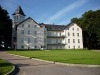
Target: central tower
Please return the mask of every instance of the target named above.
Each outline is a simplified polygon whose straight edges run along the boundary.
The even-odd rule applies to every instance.
[[[15,25],[23,21],[24,19],[25,21],[25,16],[26,16],[23,11],[21,7],[22,6],[18,6],[18,7],[14,13],[12,14],[13,16],[13,18]]]
[[[17,35],[17,30],[16,29],[18,28],[16,28],[18,24],[24,20],[25,20],[25,16],[26,16],[23,11],[21,7],[22,6],[18,6],[14,13],[12,14],[13,16],[13,25],[12,29],[13,27],[12,32],[12,48],[16,48]]]

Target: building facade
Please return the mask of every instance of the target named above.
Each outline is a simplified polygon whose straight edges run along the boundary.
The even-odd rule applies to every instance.
[[[31,18],[30,17],[26,19],[25,20],[25,15],[21,7],[19,6],[15,12],[14,11],[13,18],[14,18],[13,21],[13,32],[12,36],[13,35],[12,39],[13,43],[13,48],[22,49],[82,49],[83,47],[82,29],[76,24],[75,23],[71,23],[68,25],[64,25],[44,24],[43,23],[39,24]]]

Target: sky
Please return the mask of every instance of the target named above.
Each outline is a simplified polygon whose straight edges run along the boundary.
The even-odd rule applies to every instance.
[[[26,16],[26,18],[30,17],[36,21],[38,23],[54,24],[61,25],[66,25],[70,23],[71,19],[76,17],[79,18],[87,11],[92,10],[94,11],[99,9],[100,11],[100,0],[0,0],[0,5],[4,8],[2,9],[6,9],[8,12],[11,19],[12,19],[12,15],[15,11],[19,5],[21,6]]]

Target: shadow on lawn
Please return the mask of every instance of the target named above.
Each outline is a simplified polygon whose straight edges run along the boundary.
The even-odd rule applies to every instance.
[[[19,70],[18,66],[13,64],[15,67],[15,69],[10,73],[6,75],[18,75],[16,74],[20,71]],[[7,67],[12,65],[8,63],[0,63],[0,67]],[[0,75],[3,75],[1,72]]]
[[[10,73],[7,75],[17,75],[18,74],[20,70],[18,66],[19,65],[14,65],[15,67],[15,69]]]
[[[11,64],[7,63],[0,63],[0,67],[4,67],[11,66]]]

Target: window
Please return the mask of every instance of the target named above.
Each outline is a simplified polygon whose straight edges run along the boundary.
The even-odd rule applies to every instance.
[[[70,36],[70,33],[68,31],[68,36]]]
[[[34,35],[37,35],[37,31],[34,31]]]
[[[23,29],[21,33],[24,34],[24,30]]]
[[[37,47],[38,46],[34,46],[35,50]]]
[[[24,27],[24,24],[22,24],[22,27]]]
[[[69,47],[70,49],[70,46]]]
[[[30,43],[30,38],[28,38],[28,43]]]
[[[21,38],[21,43],[23,43],[24,42],[24,38]]]
[[[69,28],[68,29],[69,31]]]
[[[74,30],[74,28],[71,29]]]
[[[78,38],[79,37],[79,33],[77,33]]]
[[[73,32],[73,36],[75,36],[75,34]]]
[[[37,43],[37,38],[34,38],[34,43]]]
[[[78,39],[78,43],[80,43],[80,39]]]
[[[30,34],[30,31],[28,31],[28,34]]]
[[[21,48],[23,49],[24,47],[22,44]]]
[[[73,43],[75,43],[75,39],[73,39]]]
[[[77,31],[79,31],[79,28],[77,28]]]
[[[68,39],[68,43],[70,43],[70,39]]]
[[[28,28],[30,28],[30,24],[28,24]]]

